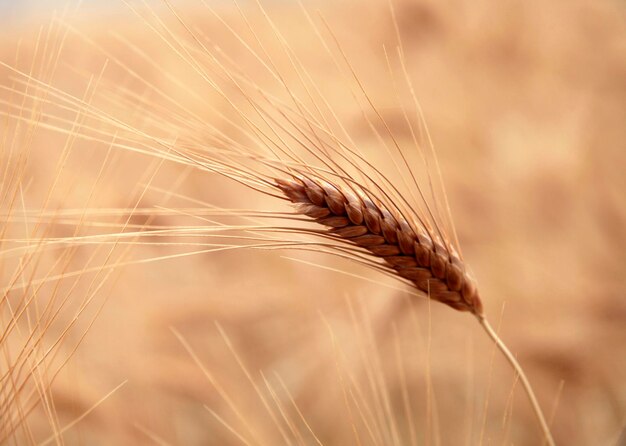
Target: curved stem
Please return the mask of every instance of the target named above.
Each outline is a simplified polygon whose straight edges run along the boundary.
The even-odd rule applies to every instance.
[[[478,320],[481,325],[489,336],[495,343],[498,348],[504,355],[515,371],[519,376],[530,401],[536,416],[543,431],[545,440],[549,446],[555,446],[555,443],[545,418],[530,384],[521,366],[497,334],[483,315],[477,315]]]

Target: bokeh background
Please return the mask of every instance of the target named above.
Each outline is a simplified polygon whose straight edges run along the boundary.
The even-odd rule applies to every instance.
[[[24,84],[5,66],[1,71],[3,124],[3,290],[2,323],[7,326],[20,302],[34,302],[11,334],[3,339],[3,377],[31,332],[42,335],[19,376],[32,375],[44,401],[26,412],[26,397],[3,405],[5,443],[126,444],[348,444],[488,445],[493,444],[538,445],[541,440],[531,410],[513,374],[471,317],[408,295],[400,285],[343,261],[319,255],[297,257],[344,273],[292,260],[290,252],[234,251],[160,259],[192,250],[189,246],[113,243],[105,237],[87,245],[40,245],[37,240],[100,233],[155,225],[165,228],[199,225],[199,219],[163,210],[206,206],[285,211],[288,207],[210,174],[109,146],[111,138],[74,140],[52,129],[47,115],[33,123],[17,119]],[[398,0],[394,3],[409,72],[439,157],[464,256],[478,279],[486,310],[526,370],[552,423],[559,445],[623,445],[626,414],[626,141],[626,8],[621,1],[448,1]],[[0,61],[75,95],[84,97],[123,120],[167,133],[142,112],[148,104],[167,123],[168,109],[127,69],[166,92],[195,114],[213,120],[219,103],[203,84],[124,4],[100,6],[87,1],[59,23],[49,21],[53,2],[0,2],[5,28],[1,33]],[[382,46],[395,48],[395,31],[386,0],[361,2],[307,2],[307,9],[322,11],[396,136],[408,147],[411,143],[389,76]],[[345,79],[330,70],[328,57],[296,5],[283,2],[263,3],[359,145],[388,169],[359,107],[349,100]],[[259,66],[200,4],[177,3],[198,28],[224,48],[242,72],[254,72]],[[240,5],[262,37],[270,40],[264,20],[253,2]],[[242,29],[241,18],[230,2],[215,2],[221,16]],[[42,25],[51,27],[47,46],[36,42]],[[41,372],[37,358],[54,346],[55,352]],[[271,80],[260,73],[254,80],[271,90]],[[171,235],[164,242],[199,242]],[[35,324],[42,312],[49,324]],[[45,312],[49,301],[60,311]],[[2,394],[12,394],[7,379]],[[156,12],[169,17],[162,4]]]

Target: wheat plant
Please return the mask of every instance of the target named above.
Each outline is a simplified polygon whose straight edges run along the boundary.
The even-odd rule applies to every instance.
[[[72,420],[60,420],[52,389],[60,373],[86,338],[114,288],[106,286],[130,267],[154,268],[149,284],[163,287],[169,272],[166,262],[194,262],[196,277],[180,275],[204,285],[199,301],[218,292],[209,284],[228,268],[215,259],[209,274],[199,259],[232,254],[233,287],[244,283],[254,267],[242,260],[250,253],[287,252],[316,273],[326,269],[366,285],[367,302],[374,302],[382,286],[409,297],[412,310],[425,310],[430,322],[430,301],[473,316],[515,371],[511,397],[519,380],[527,396],[545,444],[555,445],[549,423],[520,364],[488,322],[486,311],[504,296],[481,295],[468,258],[461,251],[464,219],[454,219],[444,184],[447,178],[418,97],[426,93],[415,80],[413,26],[406,21],[412,18],[434,34],[441,25],[426,9],[401,1],[368,2],[357,24],[350,23],[354,5],[296,3],[280,8],[262,1],[225,8],[205,0],[183,7],[167,0],[157,4],[123,1],[120,10],[132,26],[94,31],[92,21],[80,22],[69,8],[1,61],[1,116],[5,119],[2,140],[2,257],[10,272],[2,286],[0,345],[2,349],[0,407],[0,442],[63,443],[64,435],[123,387],[125,378],[97,391]],[[355,443],[403,444],[396,409],[407,419],[407,444],[419,445],[408,383],[417,378],[405,375],[397,325],[404,315],[395,314],[359,331],[361,341],[375,345],[384,332],[393,332],[402,391],[400,412],[386,395],[384,374],[375,348],[361,350],[364,364],[372,357],[372,369],[365,372],[374,403],[369,408],[364,391],[350,374],[340,379],[351,438]],[[262,405],[285,444],[333,444],[317,434],[282,378],[274,388],[265,374],[261,378],[270,395],[263,394],[225,330],[219,325],[220,337]],[[213,417],[240,444],[272,444],[244,411],[205,366],[185,336],[175,328],[174,334],[193,359],[194,372],[185,369],[181,381],[199,369],[233,416],[238,427],[210,408]],[[438,444],[433,392],[428,361],[426,365],[426,444]],[[277,266],[271,280],[289,287],[292,302],[305,290]],[[38,407],[43,407],[49,436],[35,435],[28,419]],[[352,289],[331,285],[316,294],[338,301]],[[460,147],[448,154],[463,176],[468,155]],[[167,444],[151,427],[137,421],[135,428],[154,443]],[[183,291],[167,297],[183,308],[191,297]],[[245,291],[247,301],[263,306],[263,292]],[[108,319],[114,324],[133,324],[125,313]],[[512,274],[505,279],[525,294],[524,284]],[[486,403],[478,444],[486,442]],[[481,178],[468,178],[464,188],[480,187]],[[94,158],[95,174],[82,173]],[[149,373],[167,373],[159,362]],[[510,423],[512,409],[506,409],[503,425]],[[106,195],[110,188],[122,191],[121,197]],[[286,336],[298,350],[296,332]],[[482,275],[483,285],[498,278]],[[233,372],[220,362],[227,377]],[[223,299],[224,309],[235,305]]]

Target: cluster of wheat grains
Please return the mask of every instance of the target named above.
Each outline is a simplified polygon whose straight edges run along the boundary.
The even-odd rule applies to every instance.
[[[504,281],[507,285],[487,287],[484,300],[458,243],[486,226],[470,257],[497,264],[497,250],[484,242],[500,235],[495,220],[471,191],[491,185],[490,196],[511,213],[510,202],[523,212],[524,202],[504,181],[522,175],[507,158],[481,175],[468,169],[484,142],[474,127],[507,128],[507,121],[483,123],[471,112],[519,99],[507,74],[536,56],[538,67],[545,47],[523,40],[507,40],[508,32],[486,22],[524,28],[523,14],[491,3],[455,8],[405,1],[276,5],[264,2],[226,7],[205,0],[182,8],[167,0],[159,3],[124,2],[120,18],[75,20],[70,9],[2,55],[3,258],[2,343],[2,440],[9,443],[128,442],[239,444],[422,444],[555,443],[527,379],[488,323],[483,306],[497,313],[504,289],[532,301],[543,281],[524,276],[524,269],[482,268],[481,285]],[[512,376],[495,370],[489,344],[475,353],[467,313],[475,317],[516,370]],[[453,173],[467,203],[456,236],[441,171]],[[435,124],[446,123],[431,139],[418,98],[427,97]],[[503,130],[493,140],[516,153],[528,150]],[[516,327],[529,327],[538,313],[519,314]],[[443,170],[431,141],[444,141]],[[520,381],[531,402],[513,401]],[[560,126],[569,131],[581,118],[575,113]],[[553,397],[559,374],[542,400],[545,406]],[[461,70],[473,58],[485,71]],[[543,180],[539,193],[549,193],[553,184]],[[545,73],[528,73],[529,86]],[[117,295],[102,307],[104,291]],[[532,152],[557,165],[560,158]],[[432,366],[447,349],[447,361]],[[540,315],[552,307],[546,298]],[[457,89],[459,101],[446,100]],[[487,74],[494,82],[477,82]]]

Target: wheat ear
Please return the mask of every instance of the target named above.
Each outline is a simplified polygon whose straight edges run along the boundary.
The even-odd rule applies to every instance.
[[[383,261],[401,277],[408,280],[431,298],[460,311],[467,311],[474,314],[483,328],[519,376],[548,444],[555,445],[551,432],[528,379],[520,365],[486,319],[474,279],[470,276],[461,260],[450,244],[444,242],[427,227],[418,229],[404,218],[391,213],[380,204],[376,203],[361,191],[347,191],[326,181],[299,174],[289,179],[275,179],[275,184],[290,201],[296,205],[298,212],[329,228],[329,234],[342,241],[362,248]]]
[[[465,270],[464,266],[458,255],[451,246],[445,247],[441,240],[426,228],[417,229],[403,217],[395,216],[381,205],[372,201],[365,193],[356,193],[344,190],[327,182],[300,175],[289,180],[277,179],[276,184],[289,200],[296,204],[298,212],[312,218],[317,222],[330,228],[330,233],[343,241],[360,247],[382,260],[401,277],[408,280],[431,298],[461,311],[468,311],[480,316],[484,313],[474,280]]]

